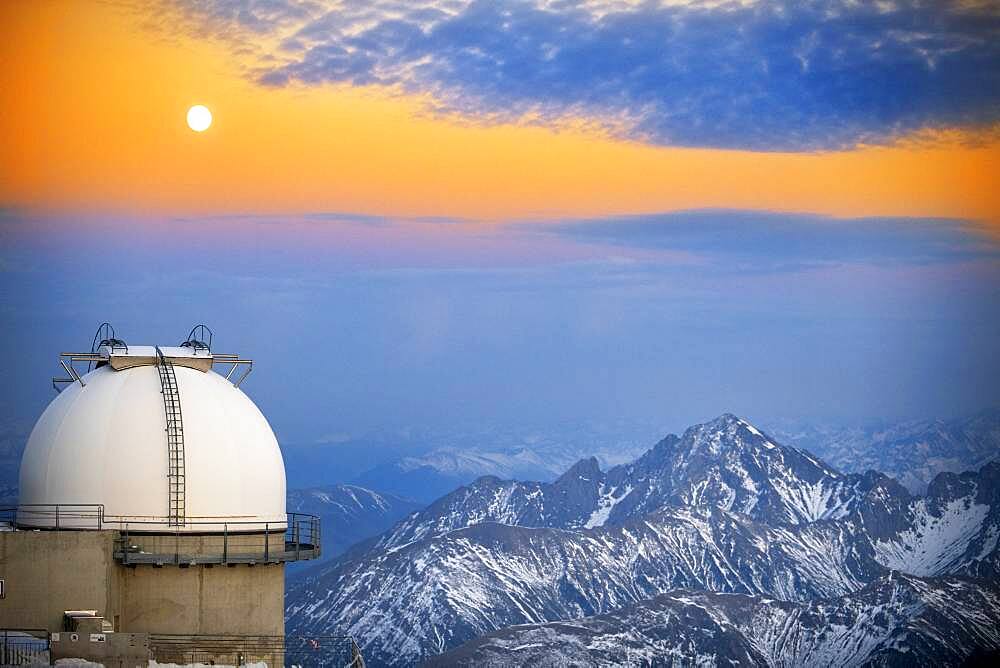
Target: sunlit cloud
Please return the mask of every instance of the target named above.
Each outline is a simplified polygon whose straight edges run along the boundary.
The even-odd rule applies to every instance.
[[[434,111],[490,122],[527,122],[558,125],[570,119],[593,118],[614,134],[655,144],[777,151],[827,150],[890,142],[915,132],[960,127],[989,131],[1000,119],[1000,12],[993,4],[894,2],[638,3],[622,1],[571,3],[540,0],[411,2],[220,2],[193,3],[184,14],[187,29],[235,40],[241,32],[252,34],[257,45],[265,35],[272,47],[252,64],[249,76],[266,86],[341,84],[384,87],[429,97]]]

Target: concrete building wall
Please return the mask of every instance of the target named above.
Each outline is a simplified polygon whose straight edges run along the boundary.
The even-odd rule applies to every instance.
[[[283,564],[194,566],[122,566],[113,559],[116,531],[0,531],[0,578],[5,579],[6,597],[0,601],[0,627],[63,630],[63,611],[75,609],[95,610],[114,625],[114,631],[191,634],[284,635],[284,569]]]
[[[113,560],[114,531],[5,531],[0,533],[0,576],[5,582],[5,598],[0,600],[0,626],[7,628],[34,628],[58,631],[63,627],[64,611],[72,609],[93,609],[111,618],[105,611],[116,611],[118,602],[117,572],[120,567]]]
[[[244,565],[182,568],[175,566],[122,568],[122,591],[121,622],[122,630],[133,632],[196,634],[284,635],[284,567],[278,563],[252,566]]]

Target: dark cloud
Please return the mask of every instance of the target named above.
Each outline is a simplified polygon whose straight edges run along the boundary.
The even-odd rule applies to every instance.
[[[269,85],[338,83],[392,85],[411,92],[432,93],[443,110],[491,120],[522,120],[528,117],[547,124],[577,113],[598,118],[622,135],[659,144],[767,150],[818,150],[885,142],[912,131],[959,126],[990,126],[1000,121],[1000,10],[995,3],[903,2],[798,2],[726,3],[716,6],[663,6],[658,3],[568,3],[533,0],[454,2],[340,2],[324,12],[311,5],[304,20],[299,6],[276,1],[251,3],[224,2],[199,6],[197,13],[203,20],[236,22],[258,32],[264,25],[283,26],[285,60],[258,73],[260,83]]]

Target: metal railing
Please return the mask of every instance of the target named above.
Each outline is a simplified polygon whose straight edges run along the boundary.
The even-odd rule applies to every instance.
[[[238,388],[252,371],[253,367],[253,360],[241,358],[238,354],[233,354],[213,353],[213,363],[224,364],[229,364],[231,365],[228,371],[225,375],[225,379],[233,383],[234,387]],[[239,366],[243,366],[243,373],[234,381],[231,379]]]
[[[115,530],[120,533],[115,542],[114,556],[119,562],[129,565],[149,564],[153,565],[240,564],[273,563],[314,559],[321,555],[321,525],[319,516],[287,512],[285,521],[263,521],[241,517],[188,518],[183,527],[171,523],[168,517],[143,517],[107,515],[102,504],[22,504],[17,506],[0,507],[0,523],[13,530],[30,529],[61,530]]]
[[[202,664],[237,666],[264,663],[269,666],[303,667],[328,666],[347,668],[365,668],[364,658],[359,647],[352,637],[327,635],[314,636],[162,634],[138,634],[148,638],[149,658],[161,664],[193,665]],[[49,632],[45,630],[25,629],[0,629],[0,666],[50,665],[51,657]]]
[[[0,633],[2,637],[2,645],[0,645],[0,666],[43,665],[50,665],[50,655],[48,631],[32,629],[3,629]]]
[[[328,666],[342,668],[364,668],[365,664],[360,648],[350,636],[257,636],[149,634],[149,646],[152,657],[157,663],[169,663],[181,665],[210,664],[238,666],[262,662],[270,666],[303,667]]]
[[[0,506],[0,523],[13,528],[43,528],[101,530],[104,526],[104,504],[20,504],[16,506]]]
[[[289,668],[300,667],[304,668],[316,666],[335,666],[347,668],[365,668],[365,663],[360,648],[351,636],[285,636],[284,667]]]
[[[129,355],[129,347],[125,341],[117,337],[114,327],[109,322],[104,322],[97,329],[89,352],[61,352],[59,358],[59,364],[67,376],[52,378],[52,386],[58,393],[68,385],[78,382],[82,388],[87,384],[83,376],[97,366],[111,362],[111,358],[118,354]],[[184,342],[179,346],[189,348],[196,354],[203,351],[206,357],[211,359],[211,365],[218,364],[231,365],[224,377],[232,382],[235,387],[239,387],[251,372],[253,367],[253,361],[236,354],[212,353],[212,346],[214,335],[211,329],[202,323],[192,328]],[[74,364],[86,362],[86,369],[81,372]],[[239,367],[243,372],[233,381],[233,377]],[[155,364],[154,359],[145,364]]]
[[[80,372],[75,366],[75,362],[88,362],[88,371],[95,362],[99,363],[106,360],[106,357],[97,353],[82,353],[62,352],[59,357],[59,364],[66,373],[67,377],[52,377],[52,386],[57,392],[61,391],[63,386],[77,382],[83,387],[87,386]]]
[[[318,516],[289,512],[286,522],[226,521],[221,518],[201,521],[187,521],[184,528],[167,526],[163,522],[127,521],[118,526],[120,534],[115,553],[116,559],[127,565],[150,564],[154,565],[241,564],[276,563],[317,558],[321,553],[321,526]]]

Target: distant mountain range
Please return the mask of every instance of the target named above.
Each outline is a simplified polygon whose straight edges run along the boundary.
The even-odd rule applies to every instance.
[[[344,482],[428,503],[484,475],[510,479],[552,481],[583,456],[594,456],[606,467],[630,461],[643,452],[658,429],[647,425],[607,424],[557,425],[546,428],[513,430],[502,427],[481,426],[423,431],[389,431],[358,439],[307,445],[282,445],[289,480],[299,487]]]
[[[335,485],[288,491],[286,504],[288,512],[300,512],[319,516],[321,520],[322,542],[322,560],[328,560],[340,554],[354,544],[381,533],[392,526],[399,520],[422,507],[419,503],[388,494],[382,494],[369,489],[351,485]]]
[[[785,443],[809,450],[840,470],[848,472],[862,472],[873,468],[895,478],[914,493],[922,494],[932,479],[939,473],[973,470],[1000,456],[1000,407],[961,419],[915,421],[851,428],[784,421],[767,426],[770,433]]]
[[[982,627],[996,628],[1000,553],[1000,464],[991,463],[972,473],[938,475],[921,498],[881,473],[843,474],[805,451],[784,446],[744,420],[726,415],[665,439],[633,462],[602,471],[595,459],[582,460],[552,483],[524,483],[485,477],[442,498],[288,587],[286,627],[289,633],[349,633],[358,639],[372,665],[411,665],[454,649],[440,660],[500,662],[505,651],[537,665],[616,663],[629,656],[712,656],[745,660],[746,665],[792,665],[804,662],[857,665],[880,660],[913,645],[914,655],[954,666],[974,650],[1000,650],[1000,639]],[[944,636],[933,633],[934,605],[945,612],[957,606]],[[854,652],[836,648],[837,633]],[[661,628],[672,618],[686,621]]]
[[[345,482],[428,503],[485,475],[506,479],[553,481],[580,459],[594,456],[604,469],[630,462],[640,456],[660,431],[652,423],[634,424],[555,425],[546,429],[520,430],[485,426],[425,431],[385,432],[362,439],[325,444],[283,447],[289,481],[297,486],[318,485]],[[895,478],[914,493],[922,494],[935,474],[977,469],[1000,453],[1000,408],[963,419],[914,421],[863,426],[828,425],[784,420],[766,424],[764,429],[781,443],[807,450],[841,472],[853,473],[877,470]]]
[[[589,448],[563,443],[537,443],[530,446],[523,445],[504,450],[476,449],[465,450],[455,447],[437,448],[417,456],[409,456],[380,465],[358,476],[355,480],[357,484],[385,489],[403,495],[429,502],[483,476],[524,480],[553,480],[580,459],[584,452],[605,466],[629,461],[644,450],[632,443],[619,441],[610,446],[592,444]]]
[[[3,420],[0,424],[0,491],[3,495],[3,502],[16,501],[20,462],[23,451],[26,445],[30,429],[19,423]]]

